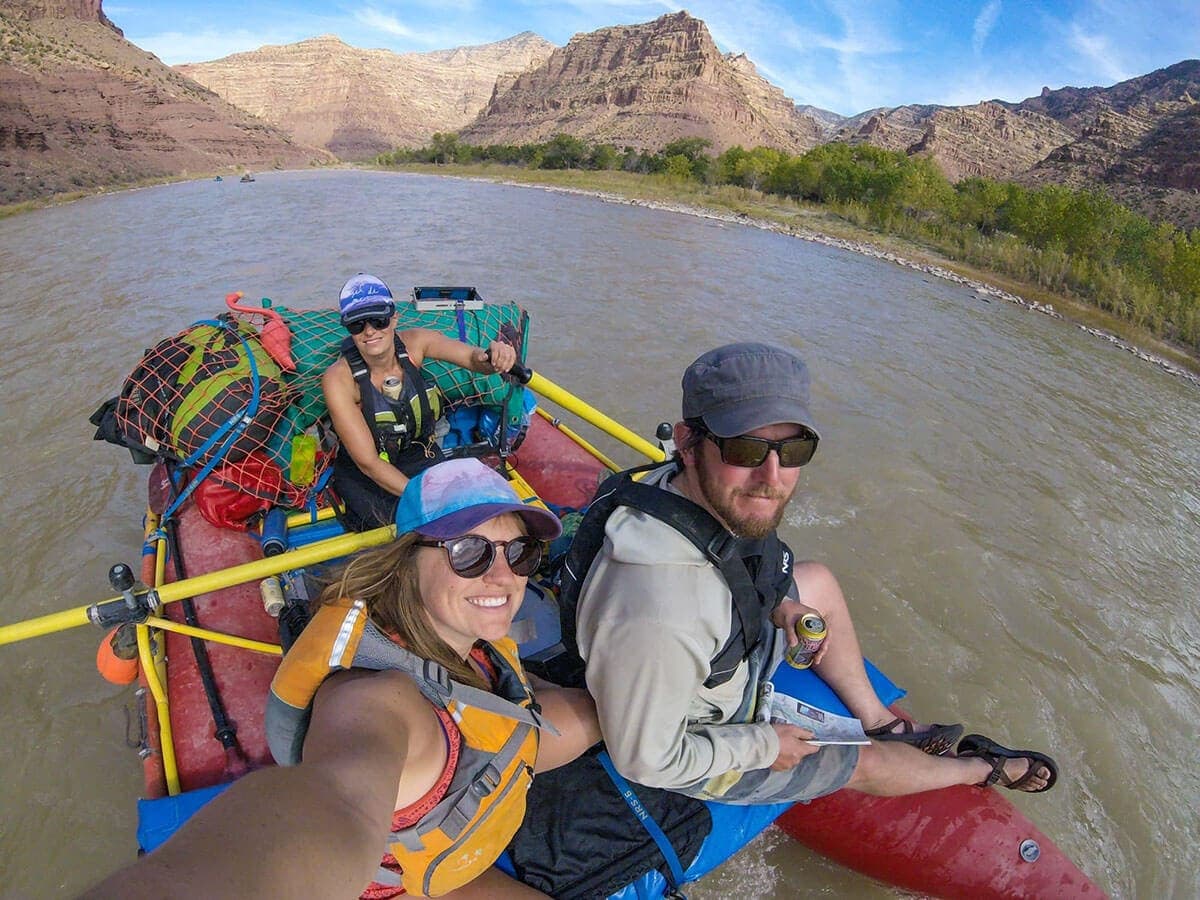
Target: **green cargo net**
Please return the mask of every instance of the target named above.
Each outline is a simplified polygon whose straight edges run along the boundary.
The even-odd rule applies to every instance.
[[[181,464],[193,472],[286,507],[300,508],[312,501],[336,452],[336,439],[327,424],[327,411],[321,387],[322,374],[337,360],[346,334],[334,309],[302,310],[275,304],[265,297],[257,307],[246,302],[230,303],[231,311],[192,326],[148,351],[123,387],[115,415],[126,442]],[[485,347],[499,337],[518,347],[519,360],[525,358],[528,316],[514,303],[484,303],[471,288],[420,288],[414,293],[434,292],[434,296],[397,305],[398,329],[428,328],[475,346]],[[524,389],[498,375],[484,375],[431,359],[421,368],[443,394],[443,412],[453,421],[457,410],[493,409],[500,443],[527,423]],[[493,435],[472,433],[466,440],[488,440]]]

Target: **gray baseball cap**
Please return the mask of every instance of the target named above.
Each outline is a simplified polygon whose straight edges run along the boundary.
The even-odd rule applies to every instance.
[[[711,432],[721,437],[734,437],[764,426],[783,423],[801,424],[816,434],[818,430],[809,409],[809,374],[805,363],[791,351],[765,343],[746,342],[725,345],[707,352],[694,361],[685,372],[682,379],[683,397],[682,413],[685,419],[700,418]]]

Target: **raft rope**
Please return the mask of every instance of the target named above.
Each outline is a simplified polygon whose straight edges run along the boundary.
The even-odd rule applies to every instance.
[[[236,726],[227,716],[216,682],[206,644],[201,638],[189,637],[205,694],[214,723],[214,738],[220,742],[226,753],[226,771],[236,777],[247,772],[249,765],[238,743]],[[164,518],[164,527],[166,531],[167,543],[173,559],[177,580],[183,581],[187,578],[178,539],[176,522]],[[181,603],[186,623],[193,627],[200,627],[192,598],[184,598]]]

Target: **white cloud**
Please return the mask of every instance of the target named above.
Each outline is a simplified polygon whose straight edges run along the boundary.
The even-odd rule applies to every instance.
[[[354,17],[357,22],[371,29],[397,37],[408,39],[417,37],[416,33],[394,16],[380,11],[372,7],[367,7],[354,13]]]
[[[1114,83],[1130,78],[1117,58],[1117,53],[1107,35],[1087,31],[1078,24],[1072,24],[1068,33],[1068,45],[1087,60],[1088,67]]]
[[[1000,0],[989,0],[977,16],[973,24],[972,47],[973,51],[976,56],[980,55],[982,49],[995,25],[999,15],[1001,7]]]

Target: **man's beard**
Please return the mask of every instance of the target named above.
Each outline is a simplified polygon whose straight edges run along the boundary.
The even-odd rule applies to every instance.
[[[733,533],[743,538],[758,539],[767,537],[777,529],[794,491],[774,490],[764,486],[750,489],[739,488],[733,489],[733,493],[725,496],[719,495],[715,487],[716,483],[703,460],[698,453],[695,460],[697,480],[705,501]],[[739,513],[734,505],[739,497],[765,497],[778,500],[778,504],[773,514],[766,516],[747,516]]]

